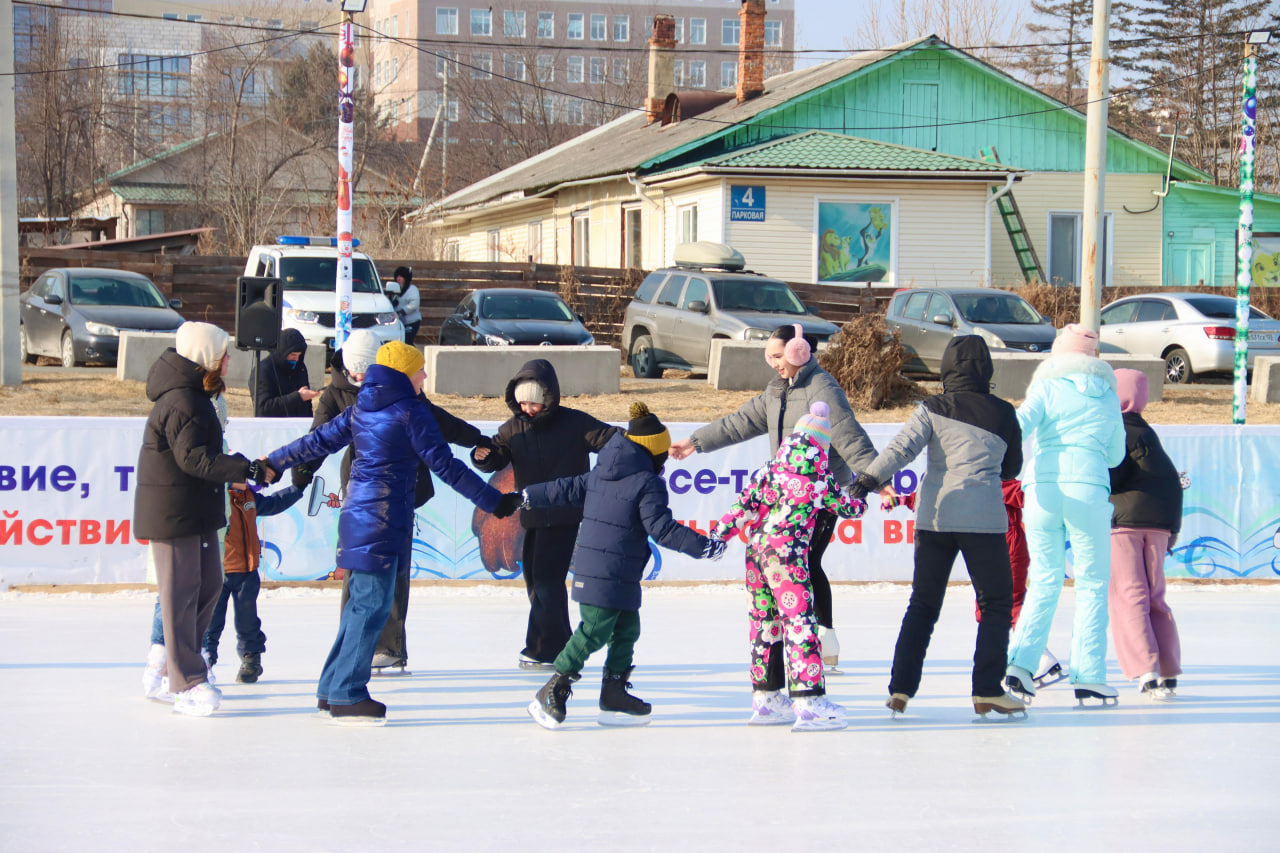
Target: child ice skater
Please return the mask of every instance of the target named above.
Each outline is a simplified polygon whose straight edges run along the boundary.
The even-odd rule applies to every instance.
[[[1110,471],[1112,516],[1109,603],[1114,644],[1124,677],[1136,680],[1143,696],[1159,701],[1172,698],[1181,672],[1179,634],[1165,595],[1164,556],[1176,541],[1182,517],[1182,491],[1178,471],[1164,450],[1158,437],[1142,416],[1148,397],[1147,377],[1140,371],[1119,368],[1115,373],[1125,431],[1126,451],[1124,459]]]
[[[218,645],[225,626],[228,603],[232,602],[237,640],[237,650],[241,664],[235,680],[241,683],[255,683],[262,674],[261,656],[265,651],[266,639],[257,610],[257,601],[261,585],[259,570],[262,546],[257,529],[257,519],[278,514],[285,511],[299,500],[304,492],[291,485],[271,495],[255,493],[244,482],[229,485],[230,506],[229,523],[224,534],[223,564],[224,574],[222,591],[203,639],[204,655],[211,667],[218,659]]]
[[[669,509],[666,484],[659,475],[666,461],[671,441],[669,432],[643,403],[632,403],[627,433],[615,433],[601,450],[595,467],[586,474],[526,486],[522,506],[535,509],[562,506],[582,508],[582,519],[573,556],[573,599],[579,603],[581,621],[553,663],[556,671],[527,708],[536,723],[550,730],[562,725],[571,688],[591,654],[608,645],[599,704],[601,725],[630,726],[648,724],[652,706],[629,692],[635,642],[640,635],[641,578],[650,559],[649,537],[662,546],[694,557],[718,559],[726,548],[724,542],[701,535],[675,521]]]
[[[818,640],[808,552],[818,513],[825,510],[849,519],[862,516],[866,505],[842,492],[828,466],[831,429],[828,404],[820,401],[811,404],[809,412],[798,419],[794,431],[782,441],[773,460],[756,472],[738,499],[713,529],[712,535],[723,540],[740,527],[747,536],[746,583],[751,596],[750,627],[752,702],[751,725],[793,724],[794,731],[838,730],[847,727],[844,709],[826,698],[822,650]],[[782,694],[784,665],[789,697]]]

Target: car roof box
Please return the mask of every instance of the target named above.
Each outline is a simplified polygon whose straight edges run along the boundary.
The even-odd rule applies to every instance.
[[[674,254],[675,265],[682,268],[695,269],[715,268],[730,271],[742,271],[745,266],[745,258],[741,253],[729,245],[708,241],[677,244]]]

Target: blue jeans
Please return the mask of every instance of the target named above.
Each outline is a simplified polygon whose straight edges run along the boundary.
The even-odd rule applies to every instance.
[[[155,606],[152,626],[151,631],[151,644],[164,646],[163,621],[159,596],[157,596]]]
[[[390,612],[394,596],[396,571],[382,572],[351,572],[348,601],[342,612],[337,637],[324,665],[317,689],[317,698],[326,700],[332,705],[352,705],[370,698],[367,688],[376,644]]]
[[[225,626],[227,609],[229,601],[233,603],[238,655],[242,657],[249,653],[264,654],[266,637],[261,628],[261,621],[257,612],[257,601],[261,584],[259,571],[225,573],[221,594],[215,607],[211,623],[203,638],[203,648],[211,658],[216,658],[218,645]]]

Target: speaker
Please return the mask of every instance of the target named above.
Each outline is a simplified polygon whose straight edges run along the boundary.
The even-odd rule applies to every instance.
[[[236,347],[243,350],[274,350],[278,345],[282,323],[282,298],[281,283],[278,278],[240,277],[237,282],[237,299],[235,333]]]

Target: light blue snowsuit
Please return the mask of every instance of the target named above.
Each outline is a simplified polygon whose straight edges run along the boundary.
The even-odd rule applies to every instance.
[[[1109,470],[1125,457],[1125,435],[1113,368],[1097,358],[1071,353],[1052,355],[1035,372],[1025,400],[1016,412],[1025,440],[1036,442],[1029,470],[1024,469],[1025,500],[1024,519],[1030,555],[1027,592],[1015,633],[1009,644],[1009,664],[1034,673],[1044,651],[1064,580],[1066,540],[1071,542],[1076,604],[1069,669],[1071,683],[1105,684],[1108,615],[1107,604],[1110,569],[1110,533],[1111,515]]]

